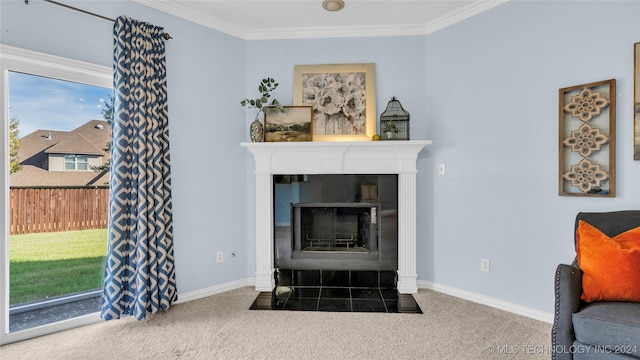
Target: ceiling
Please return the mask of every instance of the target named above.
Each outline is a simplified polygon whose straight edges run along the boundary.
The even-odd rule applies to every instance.
[[[133,0],[141,4],[246,40],[318,38],[345,37],[424,35],[438,30],[504,3],[508,0],[376,0],[345,0],[345,7],[337,12],[330,12],[322,9],[322,0],[287,0],[279,1],[257,0],[250,1],[242,0],[227,1],[215,0]]]

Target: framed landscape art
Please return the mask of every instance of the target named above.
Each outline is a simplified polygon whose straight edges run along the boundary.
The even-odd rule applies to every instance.
[[[284,106],[282,112],[268,109],[265,113],[264,119],[265,137],[265,142],[287,142],[308,141],[312,140],[312,106]]]
[[[375,64],[371,63],[358,64],[300,65],[294,66],[293,104],[300,106],[306,105],[312,107],[313,128],[312,132],[313,141],[369,141],[375,133],[376,118],[375,89]]]

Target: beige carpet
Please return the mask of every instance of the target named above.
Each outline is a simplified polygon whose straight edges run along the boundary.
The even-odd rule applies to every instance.
[[[428,290],[421,290],[415,297],[424,314],[346,313],[273,311],[248,310],[257,295],[253,288],[243,288],[222,294],[174,306],[168,311],[141,322],[129,318],[95,324],[0,347],[0,359],[80,359],[84,360],[115,359],[438,359],[501,359],[518,360],[550,359],[550,324],[509,313]]]

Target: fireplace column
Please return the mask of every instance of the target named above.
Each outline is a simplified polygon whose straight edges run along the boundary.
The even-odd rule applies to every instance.
[[[271,292],[275,286],[274,276],[273,233],[273,181],[270,164],[271,152],[267,148],[266,152],[255,152],[256,168],[256,274],[256,279],[255,290],[263,292]]]
[[[417,293],[416,248],[416,170],[412,171],[403,171],[398,174],[398,246],[398,277],[397,288],[399,293],[404,294],[410,294]]]

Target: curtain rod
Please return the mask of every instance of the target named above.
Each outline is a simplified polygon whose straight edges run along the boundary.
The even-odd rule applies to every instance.
[[[65,4],[56,1],[50,0],[42,0],[44,1],[52,4],[57,5],[76,11],[96,17],[103,19],[108,21],[115,22],[115,20],[98,14],[81,9]],[[165,32],[162,36],[167,40],[172,39],[171,35]],[[24,0],[24,3],[28,5],[29,4],[29,0]]]

